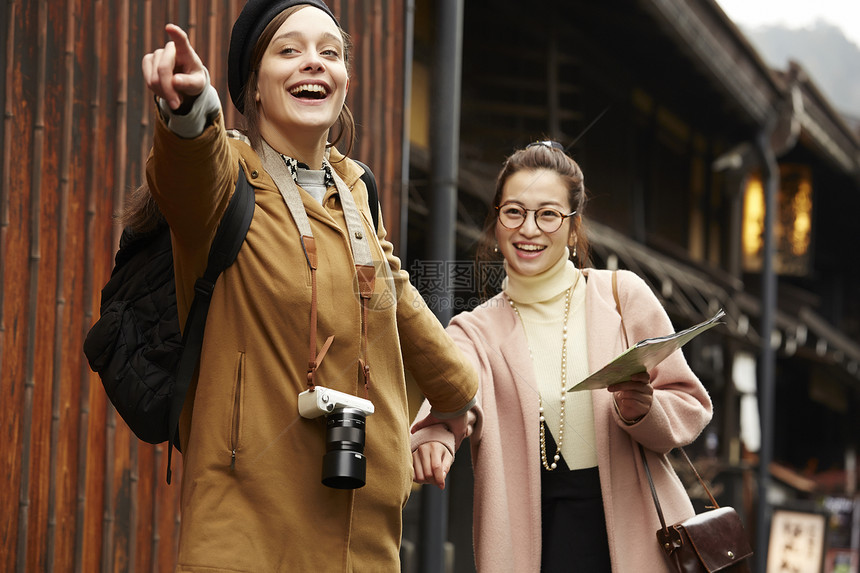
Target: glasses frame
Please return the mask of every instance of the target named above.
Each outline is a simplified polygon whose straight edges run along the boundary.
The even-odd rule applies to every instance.
[[[529,212],[533,213],[533,218],[538,229],[543,233],[550,234],[557,232],[564,223],[565,220],[577,214],[577,209],[568,214],[564,214],[559,210],[549,207],[542,207],[535,209],[528,209],[517,203],[510,201],[495,207],[498,222],[505,228],[509,230],[518,230],[527,220]],[[526,212],[521,223],[515,227],[511,227],[505,224],[502,220],[502,214],[501,209],[506,206],[514,206]],[[540,224],[536,214],[539,211],[544,211],[546,210],[553,211],[559,214],[561,220],[557,228],[551,231],[545,230]]]

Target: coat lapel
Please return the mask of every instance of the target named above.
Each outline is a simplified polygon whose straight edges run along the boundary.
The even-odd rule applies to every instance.
[[[505,311],[510,317],[510,326],[499,344],[499,349],[513,380],[517,399],[522,406],[519,410],[527,444],[537,444],[539,439],[538,415],[539,411],[539,392],[537,388],[534,368],[523,326],[509,305],[506,295],[503,299],[506,307]]]

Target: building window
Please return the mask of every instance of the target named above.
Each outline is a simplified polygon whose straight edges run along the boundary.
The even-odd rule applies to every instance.
[[[775,250],[774,269],[776,273],[784,275],[801,276],[806,275],[809,269],[809,249],[812,231],[812,213],[813,203],[811,170],[807,165],[780,165],[779,189],[777,193],[775,227]],[[754,174],[749,177],[745,191],[743,227],[743,264],[745,272],[760,272],[762,265],[763,237],[765,208],[763,184],[760,175]]]

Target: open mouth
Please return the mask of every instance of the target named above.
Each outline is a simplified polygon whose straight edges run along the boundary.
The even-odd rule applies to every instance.
[[[541,245],[531,244],[521,244],[519,243],[514,245],[516,249],[525,252],[532,253],[536,253],[546,249],[546,247]]]
[[[289,90],[289,93],[294,97],[301,99],[321,100],[327,98],[328,92],[325,86],[317,84],[302,84],[296,86]]]

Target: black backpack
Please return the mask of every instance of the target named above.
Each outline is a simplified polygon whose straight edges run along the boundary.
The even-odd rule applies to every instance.
[[[184,336],[180,331],[177,312],[173,264],[169,227],[164,221],[154,230],[141,235],[127,228],[123,231],[111,276],[102,290],[99,318],[89,330],[84,343],[84,352],[93,371],[98,373],[109,399],[123,419],[140,440],[154,444],[169,441],[167,479],[170,484],[172,447],[179,449],[178,423],[187,390],[199,360],[208,309],[217,278],[235,259],[247,233],[254,211],[254,191],[240,168],[237,186],[214,237],[204,275],[195,282],[195,294],[186,322]],[[357,162],[365,171],[361,178],[365,182],[374,226],[378,227],[378,194],[374,177],[367,165]]]

